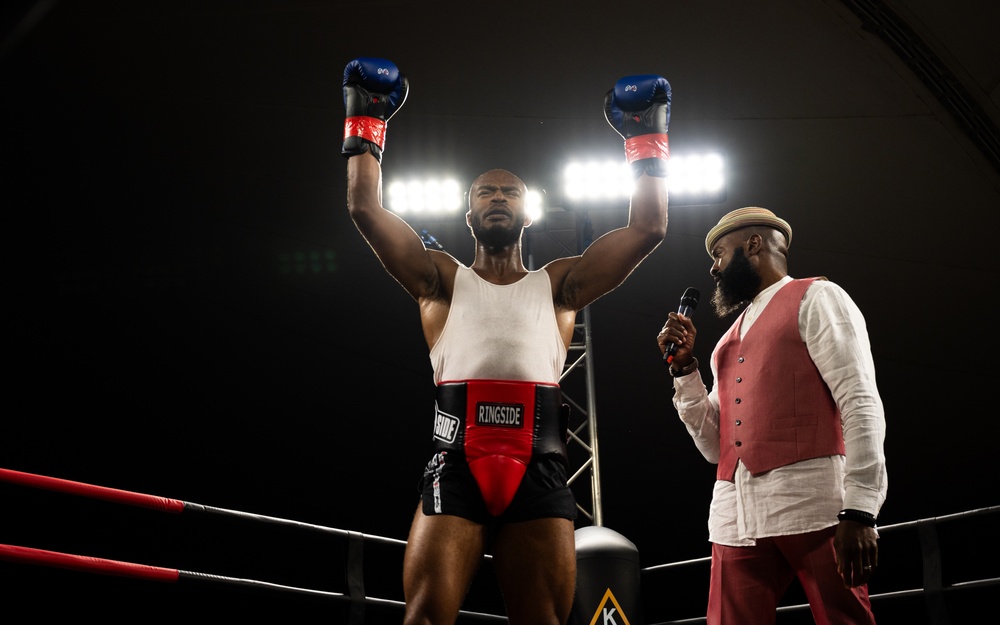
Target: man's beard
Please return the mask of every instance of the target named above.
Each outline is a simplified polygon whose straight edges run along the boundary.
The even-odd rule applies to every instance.
[[[720,273],[711,301],[718,317],[723,318],[741,309],[752,300],[758,291],[761,283],[761,276],[745,255],[742,248],[736,248],[732,259],[726,269]]]
[[[471,227],[473,235],[478,242],[491,249],[497,249],[507,247],[515,244],[519,241],[524,225],[524,216],[513,219],[512,225],[508,226],[497,224],[485,227],[481,218],[474,215],[471,220]]]

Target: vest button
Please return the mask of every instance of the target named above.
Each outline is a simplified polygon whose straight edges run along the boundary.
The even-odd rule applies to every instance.
[[[737,377],[736,379],[737,383],[741,383],[742,382],[742,378],[741,377]]]
[[[741,399],[740,398],[736,398],[735,401],[736,404],[740,404],[741,403]]]
[[[736,447],[740,447],[742,446],[742,442],[740,441],[736,441],[735,444]]]
[[[743,422],[739,419],[735,420],[735,426],[740,426],[742,423]]]

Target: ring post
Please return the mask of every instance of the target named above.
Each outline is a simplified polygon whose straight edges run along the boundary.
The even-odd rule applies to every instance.
[[[633,543],[617,532],[601,526],[581,527],[575,531],[577,566],[576,592],[568,625],[643,625],[640,587],[641,575],[637,548]]]

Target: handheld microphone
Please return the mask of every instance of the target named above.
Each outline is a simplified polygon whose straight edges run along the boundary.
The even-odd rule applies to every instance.
[[[677,312],[689,318],[698,304],[700,294],[699,290],[693,287],[688,287],[684,292],[680,300],[680,304]],[[669,365],[679,346],[675,343],[671,342],[667,346],[663,356],[664,363]]]
[[[444,246],[438,242],[436,238],[432,235],[424,228],[421,232],[421,237],[427,249],[444,250]]]

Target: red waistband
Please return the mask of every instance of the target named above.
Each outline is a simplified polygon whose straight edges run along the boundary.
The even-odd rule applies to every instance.
[[[569,407],[561,403],[561,388],[556,384],[543,384],[531,382],[498,380],[467,380],[438,384],[433,438],[436,450],[465,452],[466,440],[470,436],[479,442],[495,437],[497,441],[525,436],[532,455],[555,453],[565,458]]]

